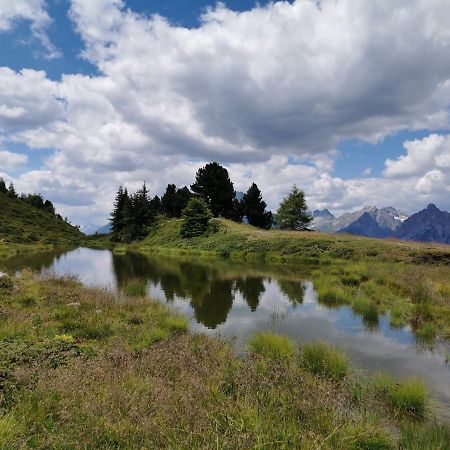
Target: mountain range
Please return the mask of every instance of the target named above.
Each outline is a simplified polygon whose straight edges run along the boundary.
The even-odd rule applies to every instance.
[[[450,213],[438,209],[434,204],[430,204],[427,208],[409,216],[403,212],[391,207],[378,208],[373,206],[367,206],[357,211],[344,214],[338,217],[334,216],[328,209],[313,211],[312,229],[332,233],[347,233],[369,237],[382,238],[391,237],[406,240],[429,242],[450,243]]]

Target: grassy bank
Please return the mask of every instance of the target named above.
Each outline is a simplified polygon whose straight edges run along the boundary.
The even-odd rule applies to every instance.
[[[223,220],[215,222],[217,231],[198,238],[182,239],[179,235],[179,220],[161,222],[142,243],[135,245],[136,250],[182,254],[218,255],[249,261],[258,260],[285,261],[303,271],[308,270],[318,293],[319,302],[331,308],[347,304],[369,325],[377,325],[380,314],[389,312],[391,323],[395,328],[410,324],[420,342],[431,343],[438,336],[450,339],[450,250],[449,246],[388,240],[381,240],[308,232],[262,231],[246,225]],[[123,251],[126,247],[118,247],[117,251]]]
[[[430,244],[392,240],[371,239],[355,236],[337,234],[333,235],[315,232],[296,232],[276,230],[262,230],[244,224],[240,224],[227,220],[217,219],[213,221],[213,231],[203,236],[186,239],[180,237],[180,220],[161,220],[142,243],[141,248],[150,248],[154,251],[169,251],[182,253],[188,251],[247,259],[263,259],[277,261],[296,260],[314,264],[339,259],[358,261],[369,259],[373,261],[384,262],[426,263],[444,265],[450,265],[450,247],[445,245]]]
[[[286,338],[269,334],[255,335],[244,358],[238,358],[227,343],[188,333],[186,320],[163,306],[142,296],[143,292],[131,284],[120,294],[82,287],[72,279],[37,279],[29,272],[18,278],[0,281],[0,449],[29,448],[230,448],[380,449],[397,448],[444,449],[450,435],[449,430],[432,420],[424,387],[418,380],[393,380],[387,377],[362,377],[349,368],[346,356],[337,350],[322,344],[300,346]]]

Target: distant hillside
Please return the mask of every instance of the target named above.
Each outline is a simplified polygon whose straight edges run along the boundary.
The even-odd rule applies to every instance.
[[[6,194],[0,193],[0,242],[29,243],[37,242],[56,243],[73,241],[82,238],[84,235],[75,227],[67,223],[59,217],[49,212],[37,208],[27,203],[22,200],[9,198]]]
[[[100,234],[109,234],[111,231],[111,224],[109,223],[101,227],[96,230],[95,233]]]

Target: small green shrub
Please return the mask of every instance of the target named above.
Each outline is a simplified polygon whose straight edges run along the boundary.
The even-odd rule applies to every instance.
[[[335,288],[331,286],[327,287],[322,287],[322,286],[317,289],[317,293],[319,302],[329,306],[337,306],[349,303],[350,299],[349,295],[345,291]]]
[[[425,385],[422,381],[416,378],[410,378],[408,379],[403,379],[392,382],[392,380],[387,386],[387,396],[390,403],[394,408],[403,413],[421,417],[425,416],[427,396]]]
[[[12,289],[14,286],[14,284],[12,280],[9,276],[1,276],[0,279],[0,289]]]
[[[379,317],[378,308],[376,304],[368,298],[360,296],[354,300],[352,305],[354,311],[362,316],[364,322],[368,325],[374,325],[378,324]]]
[[[189,202],[182,214],[182,221],[180,229],[180,234],[182,238],[187,238],[201,236],[208,230],[209,223],[212,217],[212,215],[206,204],[202,199],[194,197]]]
[[[348,358],[343,352],[324,343],[319,342],[304,345],[302,351],[302,362],[306,369],[315,374],[336,380],[342,379],[347,374],[348,368]]]
[[[258,354],[269,359],[287,358],[293,354],[295,350],[293,342],[290,338],[273,333],[267,332],[262,332],[253,336],[249,343],[249,347],[251,352]]]
[[[410,321],[411,317],[411,305],[404,301],[400,300],[394,304],[390,311],[390,322],[391,326],[396,327],[402,327],[406,325]]]
[[[412,313],[412,320],[417,323],[419,323],[433,320],[433,308],[430,300],[424,300],[419,302],[414,303]]]

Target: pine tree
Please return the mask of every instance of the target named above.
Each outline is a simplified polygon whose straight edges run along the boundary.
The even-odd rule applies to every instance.
[[[192,192],[186,187],[182,187],[184,188],[177,189],[176,194],[175,213],[175,217],[179,218],[180,217],[181,217],[183,211],[187,206],[190,200],[193,196]]]
[[[6,186],[5,182],[3,178],[0,178],[0,193],[7,194],[8,192],[8,190]]]
[[[177,207],[176,202],[177,204],[177,189],[175,184],[168,184],[165,193],[161,199],[161,203],[162,211],[167,217],[171,218],[176,217]]]
[[[182,215],[182,222],[180,230],[180,235],[184,238],[195,237],[204,234],[208,228],[211,217],[211,213],[208,209],[206,203],[202,199],[194,197],[189,202]]]
[[[161,199],[156,195],[151,201],[151,205],[154,215],[157,215],[161,213],[162,209],[161,203]]]
[[[110,217],[112,236],[114,240],[121,241],[123,237],[123,233],[125,228],[125,219],[124,214],[125,204],[129,199],[127,190],[120,186],[117,192],[114,204],[114,208],[112,212]]]
[[[169,184],[166,189],[165,193],[161,200],[162,210],[165,215],[170,218],[177,218],[181,217],[183,211],[186,207],[189,201],[193,195],[187,187],[177,189],[175,184]]]
[[[236,194],[227,170],[216,162],[212,162],[197,171],[195,183],[191,185],[191,190],[205,201],[206,205],[211,211],[214,217],[232,218],[234,215],[234,201]]]
[[[149,192],[144,181],[142,188],[135,193],[132,198],[132,215],[133,219],[132,228],[132,239],[140,239],[146,236],[149,227],[153,225],[155,221],[155,215],[152,209],[151,200],[149,196]]]
[[[242,199],[242,206],[244,215],[247,217],[249,224],[260,228],[267,229],[271,228],[272,224],[272,212],[265,212],[267,204],[263,201],[261,192],[254,182]]]
[[[13,183],[11,182],[8,189],[8,196],[13,199],[15,199],[17,198],[17,194],[14,187]]]
[[[299,230],[305,229],[312,220],[312,217],[309,215],[303,191],[299,190],[295,184],[287,197],[283,199],[282,203],[281,203],[277,213],[277,221],[282,229]]]
[[[55,208],[51,201],[47,200],[45,200],[44,205],[44,210],[48,212],[53,215],[55,215]]]

